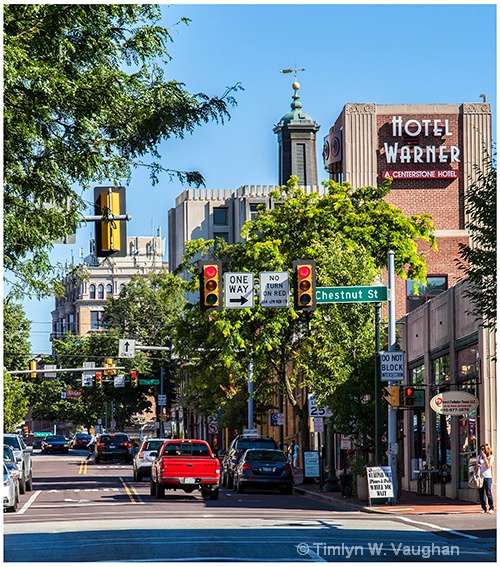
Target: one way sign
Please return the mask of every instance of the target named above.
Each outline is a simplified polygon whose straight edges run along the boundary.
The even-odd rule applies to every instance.
[[[118,358],[135,358],[135,347],[136,341],[131,339],[119,339],[119,349]]]
[[[254,308],[254,274],[246,272],[242,273],[236,273],[226,272],[224,275],[224,308]]]

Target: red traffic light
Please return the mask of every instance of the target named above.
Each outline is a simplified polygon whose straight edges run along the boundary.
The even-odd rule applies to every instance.
[[[316,265],[314,260],[297,260],[293,262],[294,288],[294,307],[296,310],[307,311],[313,311],[316,307]]]
[[[301,265],[298,269],[298,276],[302,278],[306,278],[310,276],[311,274],[311,269],[309,266],[305,265]]]
[[[208,265],[204,267],[204,275],[209,278],[214,278],[217,274],[217,270],[216,266],[212,265]]]
[[[220,310],[222,307],[222,287],[221,278],[222,266],[221,262],[215,261],[199,261],[200,293],[200,306],[203,311],[210,310]]]

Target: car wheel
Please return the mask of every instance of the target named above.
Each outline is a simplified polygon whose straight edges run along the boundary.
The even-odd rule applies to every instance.
[[[234,484],[232,475],[228,472],[227,475],[227,487],[232,489]]]
[[[155,495],[156,499],[164,499],[165,497],[165,487],[159,483],[154,483],[156,484],[155,491]]]
[[[225,472],[223,471],[221,475],[221,477],[220,482],[222,487],[227,487],[227,481]]]
[[[245,489],[244,490],[244,486],[240,482],[235,479],[234,483],[236,492],[239,494],[243,494]]]
[[[209,494],[209,499],[212,500],[218,500],[219,498],[219,488],[214,488],[216,489],[211,490]]]
[[[29,478],[26,482],[26,490],[28,491],[32,491],[32,471]]]
[[[151,478],[150,485],[150,494],[151,496],[155,496],[156,492],[156,484]]]
[[[140,471],[136,471],[136,479],[139,483],[140,482],[143,480],[143,476],[141,472]]]
[[[25,494],[26,490],[26,480],[24,474],[23,476],[19,478],[19,493],[21,494]]]
[[[134,468],[133,473],[133,480],[136,481],[137,481],[137,472]]]

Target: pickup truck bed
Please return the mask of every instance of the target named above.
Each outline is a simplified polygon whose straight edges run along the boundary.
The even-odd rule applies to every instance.
[[[200,489],[203,496],[215,500],[219,495],[220,466],[218,458],[214,457],[208,444],[205,440],[178,439],[165,441],[152,464],[150,489],[151,495],[159,499],[164,498],[166,489],[181,490],[189,494],[196,489]]]

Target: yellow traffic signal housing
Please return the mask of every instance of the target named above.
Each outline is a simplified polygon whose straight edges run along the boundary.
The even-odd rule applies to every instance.
[[[200,293],[200,306],[203,311],[212,310],[222,310],[222,300],[223,302],[221,281],[222,273],[222,263],[218,261],[199,261]]]
[[[112,255],[120,257],[124,257],[127,253],[126,242],[127,237],[126,226],[127,220],[119,220],[107,219],[107,217],[122,215],[126,215],[125,192],[125,187],[95,187],[94,191],[95,215],[104,216],[103,220],[95,221],[96,257],[106,257]]]
[[[395,407],[399,407],[400,405],[400,386],[386,386],[384,388],[389,395],[390,396],[385,396],[386,401],[392,406]]]
[[[102,373],[100,372],[96,372],[95,375],[95,383],[97,387],[101,388],[102,386]]]
[[[114,362],[112,358],[106,358],[106,360],[103,366],[106,369],[103,371],[104,375],[116,375],[115,363]]]
[[[34,359],[29,361],[29,369],[35,371],[37,370],[37,361]],[[37,372],[33,372],[31,373],[30,374],[30,378],[37,378]]]
[[[131,385],[134,388],[138,386],[138,382],[137,371],[131,371],[130,375]]]
[[[313,260],[297,260],[293,262],[294,288],[294,309],[304,311],[312,311],[316,309],[316,262]]]

